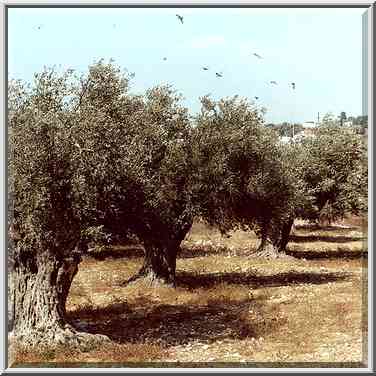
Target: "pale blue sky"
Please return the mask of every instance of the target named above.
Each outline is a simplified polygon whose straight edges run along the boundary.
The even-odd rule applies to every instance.
[[[9,77],[30,80],[35,72],[41,71],[43,67],[53,65],[85,71],[89,64],[100,58],[108,59],[113,58],[117,64],[135,74],[131,90],[137,93],[158,84],[172,84],[185,98],[184,104],[188,106],[193,115],[199,108],[199,96],[211,93],[214,99],[238,94],[253,99],[257,95],[259,105],[267,108],[266,120],[275,122],[316,120],[318,111],[322,115],[327,112],[338,114],[343,110],[349,115],[362,115],[362,16],[364,9],[266,9],[198,9],[190,8],[174,9],[158,8],[140,9],[130,8],[80,9],[36,8],[22,9],[10,8],[9,13],[8,45]],[[184,25],[176,18],[176,12],[184,17]],[[288,84],[292,82],[296,83],[295,93]],[[214,72],[223,72],[223,78],[217,78]],[[203,71],[202,66],[209,66],[209,71]],[[278,85],[270,85],[271,80],[277,81]],[[253,56],[254,52],[258,53],[263,59]]]

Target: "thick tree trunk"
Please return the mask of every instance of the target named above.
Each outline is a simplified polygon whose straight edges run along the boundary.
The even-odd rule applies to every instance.
[[[145,256],[144,263],[139,273],[142,276],[148,279],[152,284],[156,283],[160,283],[170,285],[175,285],[175,275],[176,265],[177,247],[173,245],[163,246],[162,245],[158,246],[151,244],[146,244],[145,247]]]
[[[285,252],[288,244],[290,235],[294,223],[294,219],[295,218],[291,217],[283,224],[281,234],[280,248],[279,246],[281,252]]]
[[[50,252],[46,251],[37,255],[23,253],[16,260],[11,274],[12,314],[12,322],[13,336],[27,345],[47,344],[52,345],[62,343],[67,343],[80,345],[89,341],[105,340],[104,336],[97,337],[84,333],[79,333],[65,321],[66,303],[70,287],[73,279],[78,270],[80,258],[75,256],[69,258],[59,259]]]
[[[278,242],[274,239],[270,237],[267,233],[263,233],[260,239],[259,245],[254,255],[254,256],[266,258],[280,258],[281,256],[278,245]]]
[[[290,232],[294,222],[294,220],[291,216],[289,219],[279,224],[273,224],[269,221],[264,221],[261,225],[261,227],[257,234],[260,240],[255,256],[269,258],[291,258],[291,256],[287,256],[285,252],[289,239]]]
[[[173,237],[163,243],[160,242],[144,241],[145,253],[144,263],[140,270],[137,274],[126,281],[125,284],[136,281],[141,278],[149,280],[151,284],[163,284],[175,287],[176,262],[177,256],[180,249],[180,245],[183,240],[190,229],[192,225],[193,221],[187,221]]]
[[[124,283],[127,284],[142,278],[148,281],[152,285],[159,285],[161,284],[175,287],[175,277],[177,253],[180,246],[180,242],[171,242],[167,245],[159,245],[149,242],[144,242],[145,254],[143,265],[137,274],[133,276]]]

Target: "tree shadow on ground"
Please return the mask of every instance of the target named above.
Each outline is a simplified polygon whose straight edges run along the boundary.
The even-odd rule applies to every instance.
[[[104,334],[117,343],[158,343],[164,346],[182,345],[195,341],[210,343],[220,340],[233,339],[257,338],[274,332],[287,322],[278,315],[280,305],[274,305],[271,313],[267,303],[267,296],[261,295],[257,298],[250,297],[235,300],[225,296],[219,298],[213,295],[213,299],[207,299],[206,303],[192,302],[181,304],[171,304],[159,303],[147,296],[140,296],[128,303],[124,302],[109,305],[102,308],[82,307],[68,313],[68,319],[78,330],[96,334]],[[201,274],[182,272],[177,272],[177,286],[191,289],[206,288],[225,283],[246,285],[254,288],[269,286],[282,286],[307,283],[314,284],[321,284],[345,280],[349,275],[345,273],[329,273],[295,272],[281,273],[269,276],[263,276],[244,273],[227,273]],[[258,313],[254,316],[250,316],[250,310]]]
[[[308,260],[313,259],[337,259],[341,258],[350,259],[355,259],[363,257],[368,257],[368,252],[365,250],[355,250],[343,249],[339,248],[335,250],[295,250],[287,249],[286,254],[295,258]],[[256,251],[256,248],[242,249],[237,249],[231,250],[227,248],[216,248],[212,247],[198,248],[194,248],[182,247],[178,254],[178,259],[186,259],[200,257],[205,257],[213,255],[228,255],[229,257],[236,256],[247,256],[252,257]],[[92,253],[88,255],[98,261],[103,261],[109,258],[118,259],[137,259],[145,257],[143,248],[134,246],[132,247],[123,247],[116,249],[111,248],[97,253]],[[291,240],[292,242],[296,242],[296,240]]]
[[[209,343],[226,339],[241,339],[264,336],[278,327],[282,323],[273,317],[266,319],[262,315],[254,320],[249,320],[249,311],[251,306],[253,310],[262,310],[262,303],[256,300],[246,299],[239,301],[233,301],[214,299],[206,305],[186,304],[175,305],[171,304],[165,304],[157,305],[145,298],[140,298],[139,301],[133,302],[131,306],[126,303],[120,303],[108,306],[102,309],[91,309],[77,310],[69,313],[69,320],[80,330],[94,334],[104,334],[117,343],[148,343],[157,342],[164,346],[182,345],[197,341]]]
[[[316,250],[312,251],[302,250],[293,250],[287,249],[286,254],[295,258],[300,259],[312,260],[317,259],[351,259],[368,258],[368,254],[367,250],[354,250],[340,249],[335,250],[322,250],[318,251]]]
[[[237,272],[225,273],[216,273],[200,274],[185,272],[177,272],[176,279],[176,285],[182,287],[190,289],[203,288],[209,288],[222,283],[241,285],[245,285],[253,288],[266,287],[275,287],[299,284],[324,284],[330,282],[334,282],[346,280],[350,277],[350,274],[341,272],[332,273],[300,272],[293,271],[271,275],[258,275],[250,273],[241,273]]]
[[[145,254],[144,249],[141,245],[131,245],[133,246],[123,245],[125,246],[110,247],[106,249],[96,252],[95,251],[88,253],[88,256],[98,261],[103,261],[110,258],[117,259],[123,258],[126,259],[132,259],[143,258]],[[225,247],[212,247],[208,246],[204,247],[190,247],[182,246],[178,253],[178,258],[184,259],[187,258],[204,257],[212,255],[233,255],[240,254],[240,250],[230,250]]]
[[[364,237],[352,236],[336,236],[314,235],[307,235],[309,236],[301,235],[290,235],[289,240],[291,242],[297,243],[312,242],[321,242],[342,243],[357,241],[360,241],[365,239]]]
[[[319,231],[326,231],[345,232],[359,230],[359,227],[350,226],[348,227],[340,227],[332,225],[323,226],[315,224],[303,224],[301,225],[296,225],[293,227],[297,230]]]

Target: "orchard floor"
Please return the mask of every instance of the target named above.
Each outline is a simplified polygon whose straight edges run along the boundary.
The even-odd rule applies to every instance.
[[[119,246],[104,254],[102,260],[88,258],[83,261],[73,283],[67,306],[69,319],[79,330],[108,335],[112,342],[96,347],[76,350],[66,347],[52,349],[42,348],[31,351],[16,345],[12,355],[13,367],[38,366],[61,367],[301,367],[367,367],[366,336],[367,330],[366,311],[367,260],[366,235],[362,231],[362,223],[354,221],[345,227],[340,225],[318,228],[300,223],[296,225],[288,247],[292,259],[269,260],[252,257],[256,242],[255,234],[237,231],[229,238],[222,238],[218,232],[196,223],[187,238],[177,262],[177,288],[164,287],[152,288],[142,281],[124,287],[122,283],[135,273],[142,263],[142,250],[136,246]]]

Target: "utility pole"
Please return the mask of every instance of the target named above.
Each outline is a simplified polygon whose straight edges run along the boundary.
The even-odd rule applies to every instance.
[[[320,115],[318,111],[317,120],[318,126],[320,122]]]
[[[295,89],[296,85],[295,82],[292,82],[291,84],[293,96],[294,107],[296,105],[295,96]],[[295,131],[295,126],[293,118],[292,120],[291,118],[292,122],[292,137],[294,141]]]

